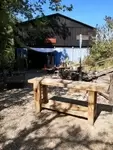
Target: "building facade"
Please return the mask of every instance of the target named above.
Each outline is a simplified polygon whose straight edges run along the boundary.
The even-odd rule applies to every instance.
[[[50,15],[37,19],[31,20],[32,21],[27,21],[17,25],[18,27],[18,36],[21,40],[21,43],[24,43],[25,47],[27,47],[28,51],[28,59],[29,59],[28,63],[32,61],[32,69],[33,65],[38,67],[38,65],[35,65],[40,63],[39,67],[42,67],[47,61],[49,55],[50,55],[55,58],[51,58],[55,65],[59,65],[62,61],[62,57],[68,57],[69,61],[71,61],[78,62],[81,57],[82,61],[89,53],[89,48],[91,47],[92,37],[94,37],[96,33],[94,27],[70,18],[66,16],[56,13],[58,14],[54,14]],[[23,46],[22,46],[17,43],[17,47],[22,49]],[[81,43],[80,40],[80,34],[82,37]],[[64,52],[65,54],[67,56],[64,56]],[[42,60],[43,62],[40,61]]]

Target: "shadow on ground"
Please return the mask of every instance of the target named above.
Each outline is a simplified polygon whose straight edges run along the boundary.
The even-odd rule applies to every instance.
[[[14,89],[1,92],[0,93],[0,111],[6,108],[8,108],[12,106],[19,105],[21,106],[22,105],[28,102],[28,101],[27,97],[26,99],[24,98],[28,93],[30,96],[30,92],[33,90],[30,88],[26,88],[28,87],[21,89]]]
[[[52,98],[51,96],[51,100],[53,100],[57,102],[57,101],[60,102],[70,103],[70,106],[65,112],[69,110],[70,108],[71,110],[72,104],[73,104],[81,106],[88,107],[88,103],[89,102],[80,100],[67,98],[57,96],[53,96]],[[109,112],[110,115],[112,112],[112,105],[103,104],[97,103],[97,117],[95,118],[95,122],[96,120],[99,116],[102,111],[108,112],[107,114],[107,116]],[[86,119],[83,117],[82,117],[82,118]]]
[[[62,134],[64,133],[59,134],[58,132],[60,131],[54,131],[53,129],[55,128],[55,124],[51,125],[51,124],[54,120],[59,118],[62,119],[62,117],[65,117],[65,115],[60,115],[62,114],[57,113],[52,117],[48,119],[48,118],[50,115],[50,113],[41,113],[37,119],[41,119],[43,121],[40,123],[37,122],[39,121],[35,121],[30,128],[21,130],[15,138],[11,139],[6,139],[8,138],[1,135],[0,138],[0,142],[5,143],[6,140],[9,143],[3,146],[3,150],[21,150],[19,149],[26,150],[54,150],[67,149],[71,150],[75,149],[88,150],[100,150],[101,148],[104,150],[108,150],[106,149],[112,150],[113,144],[113,142],[106,142],[103,138],[105,134],[105,132],[101,133],[101,138],[93,139],[90,136],[87,132],[85,134],[80,127],[81,126],[66,126],[65,124],[60,127],[60,130],[64,130],[65,134],[66,132],[66,136]],[[46,127],[46,131],[42,132],[42,134],[40,134],[40,131],[45,127]],[[104,149],[103,147],[104,144]]]
[[[92,138],[86,128],[86,131],[83,131],[81,127],[75,124],[76,125],[67,125],[69,124],[64,122],[61,126],[60,122],[68,115],[57,113],[53,113],[55,114],[51,116],[52,112],[46,112],[46,114],[43,110],[38,116],[37,114],[36,120],[32,122],[31,127],[22,129],[18,132],[14,138],[9,138],[8,139],[7,134],[1,134],[0,137],[0,144],[2,144],[2,150],[64,150],[71,150],[75,149],[86,150],[112,150],[113,148],[113,140],[109,141],[110,140],[105,140],[105,135],[106,137],[108,133],[103,131],[98,136],[97,138]],[[5,92],[5,95],[4,92],[0,93],[0,111],[6,108],[17,105],[21,106],[24,105],[29,102],[29,99],[25,98],[24,100],[23,98],[32,91],[32,88],[26,87],[28,88],[11,90]],[[98,111],[98,116],[102,110],[103,111],[111,112],[112,108],[111,106],[103,104],[99,104],[97,105]],[[74,102],[83,106],[87,106],[87,102],[78,100],[80,101],[71,100],[67,98],[53,97],[54,99],[69,102],[69,101]]]

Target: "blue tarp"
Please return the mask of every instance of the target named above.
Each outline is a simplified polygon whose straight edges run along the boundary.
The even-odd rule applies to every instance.
[[[67,53],[65,47],[63,50],[59,52],[60,51],[55,51],[54,55],[55,53],[55,64],[57,67],[60,63],[61,65],[61,62],[63,62],[68,58],[69,60],[69,57]]]
[[[50,53],[50,52],[54,53],[54,58],[55,56],[54,63],[57,67],[60,63],[61,65],[61,61],[62,63],[68,56],[68,55],[65,48],[64,49],[62,48],[34,48],[30,47],[30,50],[33,50],[39,52],[46,53]],[[24,48],[17,48],[17,55],[21,57],[24,57],[22,56],[27,54],[27,52],[25,48]]]
[[[53,48],[35,48],[31,47],[28,49],[33,50],[39,52],[45,53],[54,52],[56,50]]]
[[[67,48],[69,47],[65,48],[61,47],[53,48],[31,48],[33,47],[29,48],[29,49],[39,52],[46,53],[50,53],[50,52],[54,53],[55,58],[54,63],[57,67],[62,61],[64,61],[67,57],[69,61],[78,62],[79,62],[80,58],[83,60],[85,57],[89,55],[89,51],[88,48],[80,48],[82,49],[78,48]],[[20,48],[21,50],[24,49],[25,51],[25,48]],[[20,50],[18,50],[18,53],[20,53]]]

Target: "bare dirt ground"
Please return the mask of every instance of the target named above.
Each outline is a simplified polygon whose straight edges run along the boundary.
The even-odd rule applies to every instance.
[[[98,116],[95,122],[94,126],[89,125],[86,119],[81,118],[77,118],[77,117],[64,114],[57,113],[57,112],[44,109],[42,111],[40,114],[36,114],[35,111],[34,105],[32,87],[28,86],[23,89],[15,89],[4,91],[0,93],[0,150],[75,150],[113,150],[113,115],[111,112],[111,107],[106,99],[98,95]],[[57,89],[53,90],[49,89],[50,92],[49,97],[53,96],[55,93],[57,96],[61,96],[71,98],[83,101],[87,101],[87,94],[85,93],[82,94],[78,93],[73,93],[71,94],[65,90]],[[32,73],[27,76],[27,78],[33,77]],[[38,73],[35,75],[43,75]]]

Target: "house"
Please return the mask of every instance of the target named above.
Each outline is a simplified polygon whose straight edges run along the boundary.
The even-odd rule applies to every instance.
[[[65,60],[65,57],[68,57],[69,61],[73,61],[78,62],[81,56],[81,59],[85,59],[83,58],[88,55],[89,51],[89,47],[91,47],[91,45],[92,37],[96,35],[95,28],[91,26],[68,17],[58,13],[50,15],[41,17],[42,18],[34,19],[29,21],[23,22],[17,25],[18,29],[18,33],[16,33],[17,37],[20,38],[21,42],[19,43],[24,43],[24,46],[22,46],[17,43],[16,42],[16,47],[19,48],[17,52],[17,56],[18,56],[19,50],[26,47],[28,51],[27,52],[28,64],[29,68],[42,68],[45,64],[50,65],[59,65],[64,58]],[[81,36],[82,40],[79,40]]]

